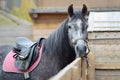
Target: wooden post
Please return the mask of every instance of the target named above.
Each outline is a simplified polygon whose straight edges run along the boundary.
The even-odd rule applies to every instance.
[[[82,79],[80,80],[87,80],[87,64],[85,59],[83,59],[85,58],[81,59],[81,77]]]
[[[88,77],[87,75],[87,80],[95,80],[95,58],[94,53],[90,52],[88,55],[88,58],[90,66],[89,66],[87,71]]]
[[[72,76],[71,80],[80,80],[81,76],[81,58],[77,58],[74,62],[75,63],[72,67],[72,75],[70,76]]]
[[[81,76],[82,80],[95,80],[95,66],[94,59],[94,55],[91,51],[88,55],[88,60],[90,65],[89,66],[88,68],[87,65],[86,59],[83,58],[81,61],[81,74],[82,78]]]

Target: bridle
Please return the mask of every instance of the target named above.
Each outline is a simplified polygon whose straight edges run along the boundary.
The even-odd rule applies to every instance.
[[[83,39],[80,40],[84,40],[86,42],[86,46],[88,50],[84,56],[81,58],[84,58],[86,60],[87,66],[88,68],[90,66],[89,61],[87,55],[89,54],[90,50],[89,46],[88,45],[88,38],[87,40]],[[89,26],[88,25],[87,20],[85,19],[81,16],[80,16],[85,25]]]
[[[80,38],[82,37],[77,37],[77,38],[72,40],[72,47],[74,47],[74,45],[78,40],[82,40],[86,43],[86,47],[88,51],[86,53],[83,57],[80,58],[84,58],[86,60],[87,66],[88,68],[90,66],[89,61],[87,55],[89,54],[90,50],[89,46],[88,45],[88,39]],[[88,27],[88,19],[87,21],[84,17],[83,18],[81,14],[80,17],[84,24]]]

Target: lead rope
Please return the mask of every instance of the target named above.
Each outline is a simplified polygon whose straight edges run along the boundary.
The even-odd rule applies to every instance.
[[[85,58],[87,64],[87,68],[90,66],[89,61],[87,55],[89,54],[90,50],[88,46],[88,45],[87,43],[88,50],[86,54],[83,58]],[[86,42],[88,43],[87,40]]]
[[[84,58],[87,64],[85,72],[85,73],[88,77],[88,67],[90,67],[89,61],[87,55],[89,54],[90,50],[88,46],[88,45],[87,43],[88,51],[84,57],[83,58],[82,56],[83,60]],[[80,79],[82,80],[82,78]]]
[[[87,68],[90,66],[89,61],[87,56],[84,56],[85,59],[87,64]]]

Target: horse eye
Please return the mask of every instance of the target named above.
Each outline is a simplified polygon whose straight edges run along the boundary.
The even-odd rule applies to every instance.
[[[70,29],[73,27],[69,26],[67,27]]]
[[[88,27],[88,25],[86,25],[86,30]]]

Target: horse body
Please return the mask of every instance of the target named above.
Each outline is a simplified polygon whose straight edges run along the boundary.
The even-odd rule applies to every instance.
[[[75,59],[75,54],[73,49],[70,48],[72,47],[70,47],[67,35],[67,33],[65,34],[66,33],[62,31],[68,31],[66,30],[65,30],[65,26],[61,26],[63,27],[60,27],[49,36],[43,43],[44,47],[43,45],[43,48],[41,60],[39,64],[35,70],[34,70],[30,73],[31,77],[31,80],[45,80],[52,76],[53,75],[54,75],[68,64]],[[7,73],[3,71],[2,70],[2,74],[0,76],[1,79],[5,80],[9,79],[10,80],[24,80],[24,78],[23,74],[19,75],[21,74],[15,74]],[[2,58],[3,58],[2,61],[1,61],[2,63],[4,59],[7,54],[6,53],[7,53],[13,48],[11,48],[8,50],[7,51],[5,54],[3,52],[1,53],[0,53]],[[66,20],[65,22],[62,24],[65,24]],[[4,55],[4,58],[3,55],[3,53]],[[5,47],[7,47],[6,45]],[[10,47],[9,45],[8,47]]]
[[[82,50],[81,50],[84,47],[86,47],[86,45],[84,39],[86,39],[87,35],[86,31],[84,30],[86,32],[80,32],[81,35],[86,36],[80,38],[78,35],[79,39],[74,39],[74,46],[72,42],[73,41],[73,37],[70,37],[71,31],[70,29],[69,31],[70,26],[74,24],[70,24],[69,25],[67,24],[71,22],[75,23],[80,17],[76,16],[77,17],[72,17],[73,15],[74,14],[70,11],[74,11],[72,9],[72,4],[68,9],[68,11],[69,17],[51,34],[48,38],[43,41],[43,47],[42,45],[43,51],[42,49],[42,54],[40,62],[36,68],[31,72],[30,73],[31,80],[45,80],[49,79],[49,78],[57,73],[67,65],[73,61],[75,59],[76,55],[80,55],[78,56],[81,57],[80,53],[78,53],[79,50],[79,52],[83,51],[83,53],[86,52],[86,48]],[[0,49],[0,80],[24,80],[24,75],[22,74],[10,73],[2,71],[2,66],[4,59],[7,54],[12,48],[12,46],[1,46]],[[78,22],[74,25],[81,25],[82,24]],[[86,16],[81,15],[81,11],[79,15],[84,17]],[[75,32],[76,35],[79,32]],[[80,45],[81,45],[84,46],[81,48],[81,47]],[[82,28],[77,27],[80,29]],[[79,42],[81,44],[79,45]],[[88,28],[84,28],[86,29]],[[81,41],[82,39],[82,43]],[[82,22],[82,19],[81,20]]]

